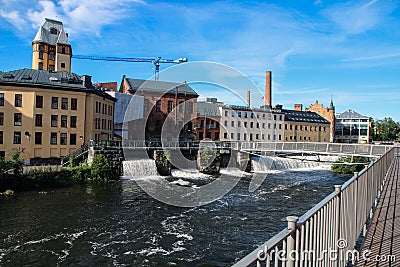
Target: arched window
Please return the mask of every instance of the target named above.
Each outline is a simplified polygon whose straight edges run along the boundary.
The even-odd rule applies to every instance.
[[[53,28],[51,28],[50,31],[51,34],[58,34],[58,33],[57,29]]]

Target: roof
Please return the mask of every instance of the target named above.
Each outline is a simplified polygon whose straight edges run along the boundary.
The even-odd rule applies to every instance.
[[[0,72],[0,85],[34,86],[44,88],[66,90],[72,90],[88,92],[94,93],[98,95],[106,97],[110,99],[114,100],[116,99],[102,91],[96,87],[90,82],[88,82],[88,76],[80,76],[74,73],[70,73],[65,71],[59,72],[50,72],[45,70],[25,69],[16,70],[7,72]]]
[[[65,44],[69,45],[68,37],[64,30],[62,22],[46,18],[44,23],[39,29],[33,41],[34,42],[43,42],[52,45],[61,44]],[[51,29],[54,29],[58,32],[55,34],[51,34]]]
[[[281,109],[283,110],[281,111],[285,113],[285,121],[290,121],[305,122],[318,123],[329,124],[331,123],[318,114],[314,112],[308,111],[301,111],[291,110]]]
[[[197,102],[197,115],[203,117],[203,116],[210,117],[221,117],[220,109],[218,108],[222,105],[216,104],[218,103],[202,102]]]
[[[340,114],[336,115],[336,118],[339,119],[367,119],[369,118],[358,113],[353,110],[350,109]]]
[[[160,81],[146,80],[128,78],[124,78],[128,86],[130,91],[135,91],[139,90],[145,92],[157,93],[162,94],[169,93],[176,94],[176,88],[178,88],[178,94],[183,94],[192,95],[197,97],[198,95],[190,86],[185,83],[177,83]]]

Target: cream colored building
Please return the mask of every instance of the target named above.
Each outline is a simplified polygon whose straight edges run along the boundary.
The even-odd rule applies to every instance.
[[[71,65],[72,49],[68,39],[68,35],[64,30],[62,22],[46,18],[44,24],[39,29],[32,43],[32,47],[33,51],[32,56],[32,69],[55,71],[64,71],[71,72]]]
[[[310,111],[292,110],[282,109],[282,106],[278,105],[273,109],[280,111],[284,113],[284,117],[285,122],[284,129],[284,142],[330,142],[330,122],[325,119],[316,113]]]
[[[22,69],[13,71],[0,73],[0,155],[8,159],[14,150],[20,151],[20,157],[32,163],[40,163],[50,159],[56,159],[66,155],[78,148],[85,142],[91,140],[105,140],[113,138],[114,98],[92,85],[90,76],[79,76],[73,73],[63,72],[51,72],[43,70]]]

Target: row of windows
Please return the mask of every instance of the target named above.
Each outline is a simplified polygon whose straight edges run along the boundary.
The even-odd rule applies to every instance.
[[[187,113],[193,113],[193,103],[191,102],[187,102],[186,106],[184,103],[184,101],[180,101],[179,103],[178,110],[179,113],[183,113],[185,108],[186,108]],[[156,101],[155,110],[157,112],[161,112],[162,110],[162,102],[163,101],[160,100]],[[173,111],[174,105],[174,101],[168,101],[167,104],[167,109],[168,113]],[[149,102],[145,100],[145,109],[147,110],[149,109],[148,104],[149,106]]]
[[[276,140],[276,135],[267,134],[249,134],[245,133],[241,134],[242,133],[237,133],[236,136],[236,140],[240,141],[242,137],[246,142],[247,138],[249,138],[248,141],[262,140]],[[230,138],[232,141],[235,137],[235,135],[234,133],[230,133]],[[228,139],[228,133],[225,132],[224,135],[224,139]],[[282,135],[278,135],[278,140],[282,140]],[[261,136],[261,140],[260,138]],[[267,139],[266,138],[267,136]],[[274,139],[271,139],[272,138]]]
[[[104,103],[103,104],[97,101],[96,102],[96,113],[100,113],[106,115],[112,116],[113,114],[113,107],[110,105],[108,105]]]
[[[250,118],[254,118],[257,117],[257,119],[260,119],[260,114],[256,114],[252,112],[232,111],[230,113],[232,118],[233,117],[237,117],[241,118],[243,114],[243,118],[248,118],[249,112],[250,114]],[[270,119],[272,118],[272,114],[267,114],[263,113],[262,115],[262,119]],[[283,116],[274,114],[273,116],[274,120],[282,120],[283,118]],[[228,117],[229,112],[225,110],[224,113],[225,117]]]
[[[22,113],[14,113],[14,126],[22,126]],[[38,127],[42,127],[43,125],[43,114],[36,114],[35,117],[35,126]],[[60,115],[60,126],[63,127],[68,127],[68,116],[64,115]],[[77,116],[70,116],[70,122],[69,127],[74,128],[78,127],[77,126]],[[58,125],[58,115],[51,115],[51,127],[57,127]],[[0,125],[4,125],[4,113],[0,111]]]
[[[69,106],[69,100],[70,102],[70,109],[73,110],[77,110],[78,106],[78,103],[77,98],[71,98],[70,100],[67,98],[62,97],[61,100],[61,109],[66,110],[68,110]],[[17,107],[22,107],[23,99],[23,98],[22,94],[15,94],[14,99],[14,106]],[[37,95],[36,94],[35,101],[35,107],[38,108],[43,108],[44,99],[43,96]],[[57,97],[52,97],[51,104],[51,108],[54,109],[58,109],[59,105],[59,98]],[[0,93],[0,106],[4,106],[5,101],[4,98],[4,93]]]
[[[20,131],[15,131],[13,137],[13,144],[21,144],[22,139],[22,135]],[[34,135],[34,143],[38,145],[42,145],[43,133],[41,132],[35,132]],[[50,132],[50,144],[52,145],[56,145],[58,141],[58,133],[54,132]],[[59,139],[60,145],[67,145],[67,133],[60,133],[59,135]],[[70,145],[76,145],[77,139],[77,135],[72,133],[69,135],[69,139]],[[4,135],[3,131],[0,131],[0,144],[3,144],[4,140]]]
[[[303,136],[299,136],[299,140],[302,141],[311,141],[311,137],[310,136],[306,137],[308,136],[301,137]],[[290,137],[286,137],[286,141],[293,140],[297,141],[297,136],[288,136]],[[324,138],[324,142],[326,142],[326,138]]]
[[[38,65],[38,70],[42,70],[44,69],[44,65],[43,62],[39,62]],[[54,65],[49,65],[49,71],[53,71],[55,70]],[[66,68],[66,64],[65,63],[61,63],[60,66],[62,68]]]
[[[304,126],[303,128],[303,125],[293,125],[295,126],[291,125],[285,124],[285,130],[293,130],[294,127],[294,130],[307,131],[313,131],[314,128],[314,131],[320,131],[321,133],[322,129],[325,133],[327,129],[327,127],[317,126]]]
[[[252,122],[249,123],[245,121],[243,124],[246,129],[248,126],[248,124],[250,128],[254,128],[254,125],[257,125],[256,126],[255,128],[260,128],[260,123],[256,122],[258,123],[255,124]],[[273,123],[275,124],[267,123],[269,124],[263,123],[262,124],[262,128],[265,129],[267,124],[269,130],[270,129],[271,129],[272,124],[274,129],[276,129],[277,128],[277,124]],[[237,127],[241,127],[242,123],[241,121],[238,121],[237,123]],[[235,127],[235,121],[231,121],[231,127]],[[228,121],[224,121],[224,126],[228,127]],[[282,124],[278,124],[278,128],[280,129],[282,129]]]
[[[111,120],[109,120],[97,118],[95,120],[95,129],[112,130],[113,125],[113,121]]]

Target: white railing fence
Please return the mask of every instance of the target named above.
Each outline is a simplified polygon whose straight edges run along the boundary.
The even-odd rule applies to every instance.
[[[293,216],[287,217],[288,227],[279,233],[235,264],[234,267],[247,266],[275,266],[295,267],[318,266],[331,266],[340,267],[345,266],[350,259],[359,256],[354,248],[360,235],[365,235],[367,221],[372,218],[372,214],[382,191],[386,178],[394,168],[390,168],[399,149],[395,147],[389,150],[382,156],[359,173],[355,173],[353,177],[344,184],[335,186],[335,191],[302,216],[300,218]]]

